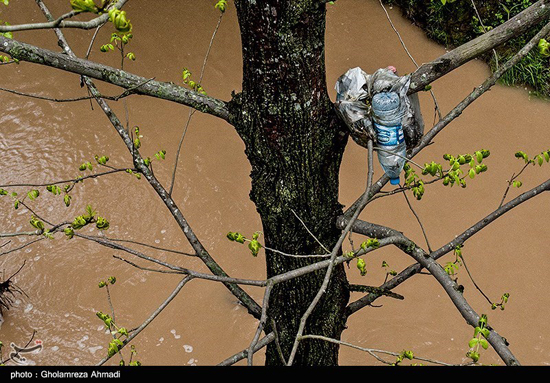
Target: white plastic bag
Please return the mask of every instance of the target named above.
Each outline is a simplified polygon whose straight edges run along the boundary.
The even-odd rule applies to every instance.
[[[410,83],[410,75],[399,76],[390,68],[382,68],[369,75],[360,68],[356,67],[349,70],[338,79],[335,86],[337,93],[336,110],[350,130],[351,135],[355,142],[364,147],[369,139],[376,139],[373,127],[372,114],[370,103],[373,96],[380,92],[396,92],[401,100],[401,108],[399,112],[402,116],[402,124],[407,148],[412,148],[418,144],[423,134],[424,124],[420,110],[420,106],[417,93],[407,97]]]

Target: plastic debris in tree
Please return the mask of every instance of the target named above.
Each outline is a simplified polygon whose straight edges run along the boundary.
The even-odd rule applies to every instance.
[[[388,176],[392,184],[399,184],[399,175],[406,160],[407,148],[411,149],[418,144],[423,134],[424,125],[417,93],[407,96],[410,83],[410,75],[398,76],[394,67],[381,68],[371,75],[367,74],[361,68],[357,67],[349,70],[337,80],[335,87],[337,92],[336,109],[338,113],[347,126],[354,141],[365,148],[369,140],[373,140],[376,144],[379,161],[384,171]]]

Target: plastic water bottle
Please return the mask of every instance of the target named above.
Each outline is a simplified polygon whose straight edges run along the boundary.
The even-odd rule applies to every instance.
[[[402,125],[403,112],[401,108],[399,95],[394,92],[380,92],[373,96],[372,101],[372,106],[374,125],[377,137],[377,147],[381,150],[377,150],[379,162],[382,168],[389,178],[392,185],[399,185],[399,176],[406,160],[406,145]]]

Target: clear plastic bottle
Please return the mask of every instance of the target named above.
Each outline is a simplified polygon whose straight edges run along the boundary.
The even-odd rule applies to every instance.
[[[380,165],[389,178],[392,185],[399,185],[399,176],[406,160],[406,145],[402,126],[403,108],[401,108],[399,95],[395,92],[381,92],[374,95],[372,99],[372,106],[374,125],[377,138],[377,152]]]

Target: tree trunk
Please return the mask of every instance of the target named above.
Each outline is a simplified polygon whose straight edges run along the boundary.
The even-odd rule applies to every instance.
[[[325,5],[317,0],[284,1],[280,0],[235,0],[241,32],[243,57],[243,81],[242,92],[234,97],[230,104],[231,121],[246,145],[246,154],[251,164],[252,189],[250,195],[261,217],[266,246],[291,254],[321,254],[326,253],[317,240],[330,250],[337,241],[340,231],[336,229],[335,220],[343,212],[338,200],[339,170],[348,135],[345,128],[336,116],[326,88],[324,55]],[[269,302],[268,325],[275,324],[284,359],[288,359],[297,331],[300,319],[320,287],[325,271],[320,272],[275,286]],[[344,310],[349,298],[348,284],[343,267],[336,267],[330,285],[308,322],[305,333],[322,335],[338,339],[345,327]],[[338,365],[338,346],[328,342],[303,340],[293,365]],[[319,260],[286,256],[266,250],[267,277],[289,271]],[[266,365],[284,364],[273,341],[267,349]],[[304,224],[315,235],[316,239],[305,229]]]

